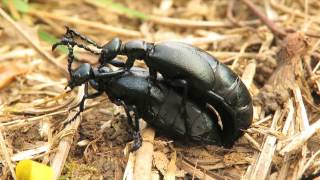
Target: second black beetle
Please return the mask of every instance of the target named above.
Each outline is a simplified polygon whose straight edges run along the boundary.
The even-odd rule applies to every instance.
[[[119,105],[124,106],[129,123],[133,125],[130,111],[134,112],[135,127],[134,138],[135,142],[133,148],[135,150],[140,147],[141,142],[138,119],[142,118],[158,130],[176,137],[181,137],[207,144],[221,145],[221,130],[218,124],[216,115],[200,108],[197,105],[190,101],[186,101],[186,112],[189,117],[185,120],[180,112],[180,104],[182,96],[177,93],[160,82],[155,85],[151,85],[148,79],[149,73],[145,70],[135,68],[124,72],[120,71],[112,72],[109,68],[105,67],[98,70],[93,68],[88,64],[83,64],[72,73],[72,77],[69,83],[70,89],[83,84],[87,85],[88,81],[92,87],[98,92],[90,95],[86,89],[85,95],[80,105],[80,112],[83,111],[84,99],[93,98],[105,92],[111,101]]]

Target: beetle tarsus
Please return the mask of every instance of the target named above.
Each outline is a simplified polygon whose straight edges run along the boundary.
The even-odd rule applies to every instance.
[[[142,145],[142,139],[141,135],[139,131],[134,131],[133,134],[133,144],[130,150],[132,152],[133,152],[139,149]]]

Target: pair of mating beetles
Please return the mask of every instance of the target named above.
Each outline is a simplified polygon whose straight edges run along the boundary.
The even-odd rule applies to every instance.
[[[67,32],[60,41],[53,45],[53,49],[60,45],[68,46],[68,70],[70,74],[70,79],[68,86],[72,89],[85,83],[85,94],[79,106],[78,116],[84,109],[84,99],[94,98],[105,92],[113,103],[124,106],[129,124],[134,127],[133,139],[134,138],[133,150],[138,149],[141,145],[138,119],[142,118],[157,129],[176,137],[181,137],[207,144],[221,145],[228,148],[232,146],[235,142],[251,124],[253,113],[252,99],[246,87],[240,79],[233,71],[206,52],[190,45],[178,42],[149,43],[141,40],[136,40],[122,43],[120,39],[116,38],[101,46],[67,26]],[[73,49],[75,45],[99,56],[100,65],[96,68],[86,63],[82,64],[75,70],[71,69],[74,58]],[[135,60],[143,60],[150,70],[132,67]],[[75,41],[76,38],[96,47],[100,52]],[[118,54],[127,56],[126,63],[115,59]],[[105,65],[112,64],[121,69],[113,71]],[[93,94],[88,94],[88,85],[94,88],[97,92]],[[222,120],[222,125],[218,124],[218,119]],[[134,117],[129,113],[134,111]]]

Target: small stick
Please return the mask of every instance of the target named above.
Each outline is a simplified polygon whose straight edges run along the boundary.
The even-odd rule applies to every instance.
[[[134,166],[134,170],[133,179],[145,180],[149,180],[151,176],[152,165],[153,153],[153,142],[155,134],[155,130],[150,127],[149,127],[145,129],[142,135],[143,139],[143,142],[141,147],[137,150],[136,154],[136,158]]]
[[[164,176],[164,180],[175,180],[176,166],[176,161],[177,157],[176,156],[176,152],[173,152],[171,155],[171,159],[167,167],[167,171],[165,175]]]
[[[189,174],[193,174],[197,177],[204,180],[217,180],[228,179],[230,178],[223,177],[215,173],[213,178],[210,174],[208,174],[204,171],[206,170],[202,170],[198,168],[196,168],[191,164],[185,160],[182,160],[180,159],[177,164],[179,167],[181,169],[189,173]]]
[[[316,157],[320,155],[320,150],[319,150],[314,154],[312,156],[303,167],[301,172],[298,174],[298,178],[296,179],[301,179],[301,178],[306,170],[311,166],[313,161],[314,161]]]
[[[253,167],[252,172],[250,178],[250,179],[254,180],[258,179],[262,179],[262,180],[267,178],[271,166],[272,160],[272,158],[275,152],[277,138],[273,136],[267,136],[267,137],[263,146],[262,151],[260,154],[259,158],[258,158],[254,168]],[[279,110],[277,110],[274,115],[271,127],[271,130],[275,130],[277,123],[280,119],[282,116],[282,112]]]
[[[234,7],[235,1],[236,0],[229,0],[227,11],[227,17],[229,21],[230,19],[230,22],[237,26],[243,26],[234,18],[233,13],[233,11],[232,13]]]
[[[34,49],[41,55],[50,63],[57,67],[64,75],[67,75],[67,73],[66,69],[55,60],[55,58],[45,51],[44,52],[40,46],[41,45],[36,44],[34,40],[32,40],[30,36],[12,19],[1,7],[0,10],[0,15],[13,26],[22,37],[29,42]]]
[[[244,70],[242,75],[241,79],[248,89],[250,89],[254,77],[256,72],[256,68],[257,64],[255,60],[250,62],[249,63]]]
[[[282,28],[278,27],[263,14],[250,0],[242,0],[242,2],[248,6],[252,11],[255,14],[259,17],[262,22],[266,24],[269,29],[276,35],[281,38],[284,38],[286,35],[286,33]]]
[[[31,159],[38,155],[39,155],[43,153],[47,153],[50,149],[50,145],[47,143],[45,143],[45,144],[39,147],[33,149],[27,150],[20,152],[17,153],[12,155],[11,157],[11,161],[18,161],[26,159]]]
[[[110,33],[117,34],[128,37],[134,37],[136,38],[141,37],[141,33],[137,31],[120,28],[109,25],[103,24],[99,22],[92,21],[86,20],[81,19],[67,16],[58,16],[54,14],[45,12],[43,11],[29,11],[31,12],[27,12],[32,15],[44,17],[57,20],[59,21],[71,23],[74,23],[78,25],[81,25],[106,31]]]
[[[71,136],[64,136],[59,143],[56,154],[55,155],[51,164],[52,169],[53,167],[54,173],[54,180],[58,179],[62,171],[66,160],[70,150],[73,140],[73,136],[75,132],[80,124],[81,118],[79,115],[77,118],[66,127],[66,130],[76,130],[71,133]],[[79,89],[77,97],[75,101],[75,104],[78,104],[81,100],[84,95],[84,85],[82,85]],[[68,119],[73,118],[76,112],[72,112],[68,115]]]
[[[309,121],[305,106],[303,102],[301,91],[299,87],[300,86],[296,86],[293,92],[294,92],[295,99],[298,109],[299,114],[301,118],[300,120],[301,120],[300,124],[302,125],[302,130],[307,129],[310,125],[309,126]]]
[[[288,153],[292,153],[292,152],[297,150],[312,136],[318,131],[319,131],[320,127],[320,119],[318,119],[318,120],[303,131],[301,131],[296,137],[292,139],[290,143],[285,146],[280,152],[281,155],[284,155]]]
[[[14,169],[14,167],[11,161],[11,159],[8,151],[6,146],[4,137],[2,133],[3,128],[4,129],[2,125],[0,125],[0,144],[2,157],[4,157],[5,161],[7,164],[10,170],[12,176],[15,180],[17,179],[16,176]]]
[[[130,153],[129,156],[125,170],[123,174],[123,176],[122,180],[133,180],[133,171],[134,167],[135,155],[132,153]]]
[[[251,136],[247,133],[245,133],[244,136],[257,150],[261,151],[261,145]]]
[[[145,21],[148,21],[152,23],[170,26],[179,27],[200,28],[205,28],[232,27],[234,26],[234,24],[229,22],[230,21],[209,21],[193,20],[176,18],[168,17],[163,17],[151,15],[146,15],[146,17]],[[240,21],[239,24],[244,25],[250,26],[251,25],[256,25],[262,23],[258,20],[250,20],[248,21]],[[98,2],[87,0],[85,0],[85,2],[98,7],[105,8],[106,8],[106,6]],[[129,16],[128,16],[124,13],[115,9],[108,8],[108,10],[114,10],[111,12],[113,12],[119,15],[125,16],[129,18],[133,18]]]

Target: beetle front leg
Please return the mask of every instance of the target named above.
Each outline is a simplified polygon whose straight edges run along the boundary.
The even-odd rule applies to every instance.
[[[130,70],[133,66],[136,59],[133,57],[128,56],[128,58],[125,64],[125,68],[126,70]]]
[[[140,40],[133,40],[135,41],[130,41],[124,44],[121,44],[120,50],[119,51],[119,55],[124,55],[128,57],[127,61],[126,62],[126,68],[129,69],[132,67],[136,59],[137,60],[146,60],[148,53],[154,48],[154,44],[152,43],[148,43],[144,41]]]
[[[107,72],[103,71],[103,67],[98,70],[100,71],[94,71],[94,76],[96,80],[106,80],[106,79],[114,77],[125,73],[126,71],[124,69],[120,69],[116,71]]]
[[[112,65],[116,67],[122,67],[122,68],[126,67],[126,63],[117,59],[113,59],[110,63]]]
[[[79,106],[79,110],[71,119],[64,123],[64,127],[71,122],[73,122],[84,110],[84,104],[86,99],[92,99],[97,97],[101,95],[103,93],[99,91],[95,93],[91,94],[88,93],[88,85],[86,82],[85,86],[84,95],[81,100],[79,104],[80,105],[76,105],[70,108],[71,109],[73,109],[77,107],[78,106]]]

